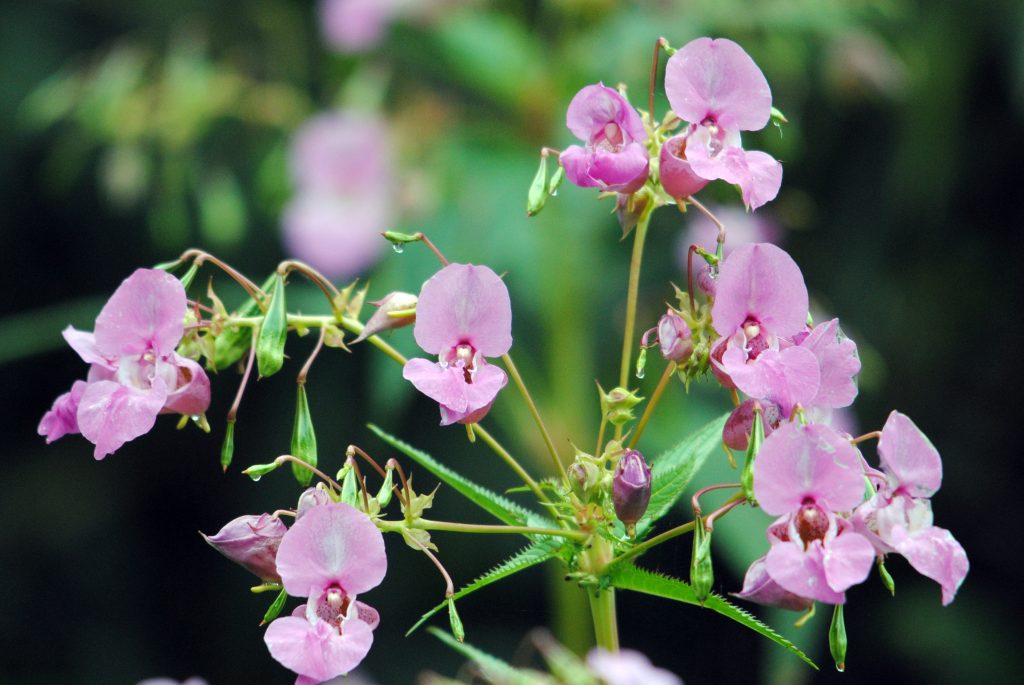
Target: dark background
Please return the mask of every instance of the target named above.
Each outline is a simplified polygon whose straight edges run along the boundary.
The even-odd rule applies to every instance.
[[[224,476],[217,462],[223,423],[239,379],[232,370],[213,379],[212,434],[175,430],[173,417],[97,464],[86,441],[73,435],[47,447],[34,430],[44,411],[85,369],[58,334],[69,322],[87,330],[105,299],[134,268],[171,259],[191,244],[210,249],[259,281],[282,257],[277,214],[290,193],[283,163],[288,136],[308,115],[339,102],[378,103],[394,124],[403,170],[400,230],[425,229],[453,260],[481,262],[510,275],[517,360],[558,439],[591,444],[598,414],[592,379],[614,381],[629,250],[605,204],[567,184],[541,216],[527,221],[522,210],[540,145],[569,145],[563,110],[577,88],[599,80],[628,84],[634,104],[644,103],[651,48],[658,34],[678,45],[703,34],[737,39],[763,68],[789,126],[744,137],[747,145],[783,159],[786,175],[780,198],[757,214],[784,228],[783,244],[800,264],[818,309],[838,314],[865,361],[855,418],[864,430],[879,429],[892,407],[912,416],[944,456],[945,481],[934,502],[936,523],[952,530],[968,552],[972,568],[953,605],[942,609],[937,586],[894,558],[895,600],[874,579],[848,593],[849,670],[836,675],[827,654],[827,616],[796,632],[789,614],[752,610],[783,629],[823,666],[817,674],[758,636],[709,612],[636,595],[620,595],[621,639],[690,683],[762,682],[992,682],[1011,679],[1021,666],[1015,593],[1020,561],[1019,410],[1024,150],[1024,15],[1015,2],[606,2],[450,3],[395,23],[379,46],[357,57],[333,54],[321,42],[312,5],[302,2],[93,2],[0,2],[0,377],[4,446],[0,524],[0,683],[133,683],[145,677],[203,675],[211,684],[292,682],[266,652],[258,624],[269,598],[248,593],[252,578],[211,551],[199,538],[239,514],[292,506],[299,490],[284,472],[252,483],[237,470],[287,451],[294,401],[293,376],[313,343],[292,339],[285,371],[250,388],[239,415],[235,466]],[[497,489],[509,487],[509,475],[482,445],[468,446],[460,429],[438,430],[434,406],[398,381],[397,369],[360,348],[321,355],[308,384],[323,464],[337,469],[350,442],[384,458],[392,454],[363,427],[370,419]],[[443,595],[443,583],[428,561],[389,538],[389,576],[364,598],[384,617],[363,672],[380,684],[408,683],[424,668],[455,676],[463,660],[423,632],[404,639],[405,630]],[[585,647],[589,619],[552,600],[561,570],[532,570],[459,603],[470,641],[510,661],[530,652],[522,643],[532,626],[557,625],[567,643]],[[664,208],[654,219],[641,295],[641,322],[652,323],[683,273],[671,258],[686,218]],[[764,515],[743,512],[718,526],[716,591],[738,590],[746,564],[764,551]],[[674,386],[646,440],[653,455],[728,406],[705,384],[690,393]],[[456,582],[467,582],[516,550],[519,541],[435,535]],[[386,252],[373,276],[372,295],[416,287],[435,268],[426,252],[409,248],[402,256]],[[543,454],[517,398],[508,390],[488,421],[521,454]],[[685,577],[691,550],[685,538],[646,557],[643,565]],[[486,521],[442,487],[435,518]],[[254,87],[252,105],[216,97],[224,73]],[[698,484],[733,478],[714,457]],[[710,187],[706,199],[739,206],[732,189]],[[160,116],[139,118],[132,105],[156,101]],[[396,346],[414,352],[407,330],[395,336]],[[224,282],[226,300],[241,297]]]

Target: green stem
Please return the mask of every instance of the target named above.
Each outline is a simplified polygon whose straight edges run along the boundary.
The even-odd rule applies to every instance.
[[[629,447],[634,448],[638,442],[652,415],[654,409],[659,402],[668,384],[676,370],[676,365],[673,361],[668,363],[658,383],[630,440]]]
[[[412,527],[427,530],[488,534],[514,534],[558,536],[579,541],[586,540],[588,534],[578,530],[567,530],[525,526],[474,524],[438,521],[417,518]]]
[[[510,355],[507,353],[502,356],[502,360],[519,391],[523,397],[541,433],[549,455],[556,470],[566,484],[568,484],[566,473],[554,444],[536,405],[531,396],[521,376]]]
[[[596,642],[598,646],[610,652],[617,652],[619,648],[615,595],[613,587],[602,590],[592,590],[588,591]]]
[[[634,232],[634,241],[631,259],[627,295],[627,306],[620,367],[619,386],[623,388],[628,388],[631,365],[640,274],[645,240],[650,218],[654,204],[652,201],[642,212]],[[622,425],[616,427],[615,434],[616,440],[622,437]]]
[[[538,484],[510,453],[499,443],[483,428],[478,424],[471,424],[474,433],[484,440],[491,448],[520,478],[534,493],[541,502],[549,504],[551,503],[547,496],[541,489]]]
[[[691,532],[695,526],[695,522],[691,521],[664,532],[637,545],[616,557],[609,562],[608,566],[612,566],[621,562],[639,555],[653,547],[685,533]]]

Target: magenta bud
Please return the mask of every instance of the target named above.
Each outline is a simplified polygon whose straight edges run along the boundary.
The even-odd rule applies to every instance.
[[[612,486],[612,496],[616,516],[628,527],[632,527],[645,513],[650,499],[651,491],[651,470],[638,450],[627,450],[621,457],[616,468]]]
[[[331,503],[333,501],[330,496],[325,490],[313,487],[309,487],[300,496],[298,502],[296,512],[296,521],[298,520],[313,507]]]
[[[377,302],[373,302],[378,308],[367,322],[363,330],[353,342],[359,342],[373,335],[386,331],[414,324],[416,319],[415,310],[418,299],[416,295],[398,291],[394,291]]]
[[[761,406],[765,437],[771,434],[780,424],[782,418],[779,406],[772,402],[765,400],[748,399],[743,402],[732,411],[725,424],[723,431],[723,441],[726,446],[734,450],[746,451],[748,447],[754,419],[754,407],[759,402]]]
[[[245,515],[228,522],[216,535],[208,536],[201,533],[206,541],[215,549],[229,559],[242,566],[265,581],[282,582],[276,570],[275,558],[278,548],[287,528],[281,520],[265,513],[260,515]]]
[[[684,198],[694,194],[702,189],[707,185],[708,181],[695,174],[685,156],[687,134],[681,134],[668,139],[662,146],[659,158],[659,171],[661,184],[666,193],[675,198]]]
[[[692,334],[688,326],[679,314],[670,309],[660,318],[657,328],[659,345],[664,358],[680,364],[686,362],[690,357],[693,351]]]

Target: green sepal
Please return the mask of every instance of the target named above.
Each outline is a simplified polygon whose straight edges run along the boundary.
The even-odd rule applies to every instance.
[[[609,580],[613,586],[694,605],[700,605],[693,588],[682,580],[641,569],[629,563],[621,563],[613,566],[610,571]],[[751,629],[786,649],[817,670],[817,666],[805,653],[779,634],[743,609],[712,593],[706,599],[703,606],[731,619]]]
[[[703,606],[711,592],[714,579],[713,565],[710,552],[711,548],[711,533],[705,529],[702,516],[696,516],[693,538],[693,544],[690,573],[690,583],[693,588],[696,599]]]
[[[527,206],[527,216],[533,216],[540,212],[544,207],[548,197],[547,172],[548,159],[546,154],[541,154],[540,163],[537,171],[528,191]]]
[[[304,382],[297,385],[297,405],[290,446],[292,455],[302,460],[313,467],[317,467],[317,442],[309,409],[307,395]],[[308,487],[312,481],[313,472],[299,464],[292,462],[292,471],[299,484],[304,487]]]
[[[741,483],[744,495],[751,506],[758,506],[754,493],[754,479],[753,468],[756,457],[765,439],[761,407],[757,404],[755,407],[751,433],[748,445],[744,467],[741,476]]]
[[[786,117],[777,107],[772,106],[770,112],[771,121],[777,125],[789,123]]]
[[[272,621],[279,616],[286,602],[287,596],[287,592],[282,588],[272,603],[268,608],[261,621],[261,625],[268,623]]]
[[[235,420],[227,421],[225,431],[225,435],[220,454],[220,464],[225,472],[232,462],[234,449]]]
[[[271,376],[276,373],[282,368],[284,360],[284,351],[287,334],[287,317],[285,297],[284,277],[277,273],[267,311],[260,327],[256,342],[256,358],[258,371],[261,378]]]
[[[199,269],[199,264],[193,262],[188,270],[179,279],[184,289],[187,290],[191,285]]]
[[[842,604],[835,605],[831,624],[829,630],[829,640],[830,652],[835,663],[837,670],[841,672],[845,671],[847,650],[847,638]]]
[[[337,475],[337,479],[341,481],[342,487],[339,501],[358,508],[357,500],[359,499],[359,490],[354,468],[350,457],[344,465]]]
[[[447,601],[449,613],[449,620],[452,633],[456,640],[461,643],[465,641],[465,632],[463,624],[458,614],[453,597],[448,597]]]

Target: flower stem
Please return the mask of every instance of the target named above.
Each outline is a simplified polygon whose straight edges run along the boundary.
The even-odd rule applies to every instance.
[[[525,526],[474,524],[438,521],[423,519],[415,520],[414,527],[428,530],[488,534],[513,534],[558,536],[579,541],[585,540],[590,534],[577,530],[555,529]]]
[[[534,493],[541,502],[549,504],[551,503],[547,496],[541,489],[538,484],[510,453],[487,431],[478,424],[471,424],[473,430],[520,478]]]
[[[668,384],[676,371],[676,366],[675,362],[669,362],[664,371],[652,395],[630,440],[629,447],[634,448],[638,442],[652,415],[654,409],[659,402]]]
[[[531,396],[521,376],[510,355],[507,353],[502,356],[502,360],[519,391],[523,397],[540,431],[556,471],[567,484],[566,473],[554,444],[536,405]]]
[[[588,592],[597,646],[611,652],[618,652],[619,646],[615,597],[615,591],[612,587],[604,590],[592,590]]]
[[[627,304],[625,325],[620,366],[619,386],[624,388],[628,387],[631,364],[640,274],[645,240],[652,210],[655,203],[651,202],[642,212],[634,232],[634,241],[631,259],[627,295]],[[616,427],[615,433],[616,439],[621,438],[622,432],[622,425]]]
[[[694,521],[689,522],[668,530],[637,545],[616,557],[607,566],[611,566],[639,555],[654,547],[675,537],[692,531],[695,525]]]

